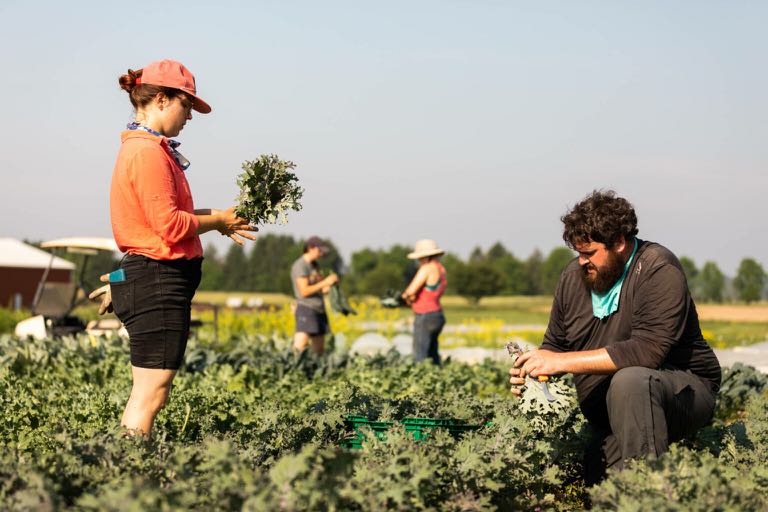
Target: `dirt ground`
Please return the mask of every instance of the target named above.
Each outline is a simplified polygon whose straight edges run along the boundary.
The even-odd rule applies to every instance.
[[[768,323],[768,304],[764,302],[758,304],[746,305],[710,304],[697,304],[696,307],[700,320],[705,321],[720,321],[733,322],[756,323]],[[538,312],[550,313],[550,306],[539,306],[534,309]]]
[[[701,304],[696,306],[700,320],[711,321],[726,321],[737,322],[760,323],[768,323],[768,304],[763,303],[756,305],[721,305]]]

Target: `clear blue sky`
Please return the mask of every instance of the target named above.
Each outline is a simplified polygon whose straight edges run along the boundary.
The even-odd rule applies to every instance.
[[[561,244],[559,215],[593,188],[611,187],[632,201],[638,210],[640,234],[698,262],[714,260],[731,276],[744,255],[768,264],[766,205],[768,146],[765,142],[768,78],[766,66],[768,3],[743,1],[615,2],[412,1],[408,2],[47,2],[0,0],[0,94],[4,119],[0,126],[0,235],[37,239],[79,234],[109,236],[108,188],[121,130],[132,114],[127,95],[116,86],[119,74],[163,57],[182,61],[196,74],[199,92],[213,107],[212,115],[197,115],[180,136],[183,153],[193,162],[188,174],[197,207],[223,207],[232,203],[240,163],[267,151],[295,161],[306,192],[305,209],[273,232],[331,237],[345,254],[364,246],[382,247],[428,237],[465,257],[476,243],[486,247],[499,240],[520,257]],[[206,235],[204,241],[224,242],[219,236]]]

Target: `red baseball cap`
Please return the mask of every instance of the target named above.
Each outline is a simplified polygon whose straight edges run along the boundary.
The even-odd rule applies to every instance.
[[[168,87],[181,90],[194,99],[192,108],[196,111],[202,113],[210,113],[212,109],[206,102],[196,95],[195,79],[193,74],[181,63],[170,59],[156,61],[149,64],[142,69],[142,75],[136,81],[137,85],[144,84]]]

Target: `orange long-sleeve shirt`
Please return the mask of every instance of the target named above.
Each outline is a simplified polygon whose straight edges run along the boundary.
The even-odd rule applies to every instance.
[[[195,215],[191,192],[184,173],[168,151],[166,138],[156,136],[143,130],[127,130],[121,134],[122,143],[112,177],[110,196],[111,223],[115,240],[120,250],[127,253],[143,255],[156,260],[169,260],[200,257],[204,254],[198,233],[199,222]]]

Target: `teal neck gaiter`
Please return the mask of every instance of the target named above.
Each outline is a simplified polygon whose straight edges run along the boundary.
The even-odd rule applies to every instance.
[[[638,246],[637,238],[634,239],[634,247],[630,257],[625,265],[623,274],[612,287],[610,290],[603,294],[598,294],[593,291],[591,293],[593,311],[593,315],[599,319],[603,319],[609,316],[618,310],[620,293],[624,281],[626,277],[631,263],[637,250]]]

